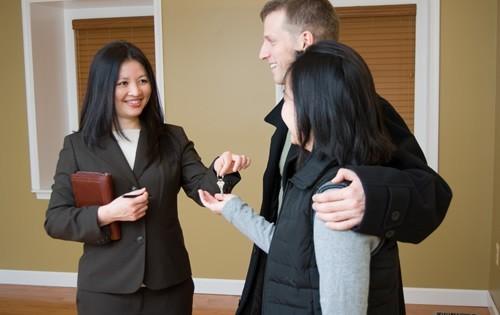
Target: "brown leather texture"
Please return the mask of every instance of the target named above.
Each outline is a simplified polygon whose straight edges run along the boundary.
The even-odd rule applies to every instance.
[[[74,196],[77,207],[106,205],[112,201],[114,196],[113,191],[113,185],[111,173],[92,172],[86,171],[79,171],[71,175],[71,182]],[[121,234],[119,222],[112,222],[110,226],[111,235],[110,236],[111,240],[118,240],[121,238]]]

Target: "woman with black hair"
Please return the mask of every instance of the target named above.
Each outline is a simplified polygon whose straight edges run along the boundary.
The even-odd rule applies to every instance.
[[[83,242],[84,252],[79,262],[78,275],[77,308],[80,315],[121,315],[158,314],[187,315],[192,313],[193,284],[189,261],[178,217],[177,200],[178,191],[182,188],[189,197],[201,204],[196,191],[201,188],[214,192],[219,191],[217,176],[235,172],[248,167],[250,161],[244,156],[225,152],[207,169],[181,127],[165,124],[153,70],[145,55],[135,46],[125,41],[116,41],[106,45],[97,52],[90,67],[88,84],[81,114],[79,131],[65,137],[54,178],[51,197],[46,214],[45,229],[50,236],[59,239]],[[110,204],[81,207],[76,206],[70,178],[77,171],[105,172],[111,174],[116,198]],[[109,223],[121,222],[121,239],[111,241]],[[240,178],[236,173],[224,177],[226,191],[230,191]]]
[[[289,68],[285,82],[284,102],[281,115],[290,132],[294,157],[284,166],[283,179],[284,194],[276,223],[271,223],[254,213],[251,208],[235,195],[223,194],[212,195],[205,191],[200,191],[200,197],[204,205],[224,217],[268,254],[263,280],[262,308],[254,314],[328,314],[351,315],[374,314],[372,307],[384,310],[382,314],[399,314],[403,312],[398,303],[400,270],[397,249],[393,240],[382,240],[375,236],[364,235],[351,231],[336,231],[328,229],[322,221],[316,218],[312,206],[312,197],[315,193],[340,187],[350,183],[339,183],[335,185],[330,182],[340,168],[354,169],[360,166],[389,166],[393,157],[394,147],[383,126],[383,120],[371,74],[365,62],[353,49],[334,41],[323,41],[309,47]],[[375,279],[377,286],[370,286],[370,276]]]

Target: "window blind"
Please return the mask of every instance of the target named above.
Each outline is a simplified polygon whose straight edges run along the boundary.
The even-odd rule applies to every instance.
[[[378,93],[392,104],[403,118],[412,131],[414,126],[414,84],[415,62],[415,27],[416,5],[406,5],[371,6],[353,7],[340,7],[336,9],[340,19],[340,41],[354,48],[366,61],[374,78],[376,88]]]
[[[101,47],[110,42],[116,40],[125,40],[131,42],[142,50],[152,65],[155,70],[154,18],[151,15],[143,17],[130,17],[114,18],[92,19],[85,19],[73,20],[72,23],[75,36],[75,40],[78,94],[78,99],[79,109],[81,108],[87,84],[89,67],[95,54]]]

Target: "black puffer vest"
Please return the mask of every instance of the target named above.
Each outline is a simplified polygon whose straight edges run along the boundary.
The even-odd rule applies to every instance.
[[[321,314],[319,294],[319,277],[314,252],[312,196],[322,184],[329,181],[336,175],[338,168],[335,163],[312,154],[308,157],[303,166],[294,174],[296,158],[291,159],[285,167],[283,187],[285,187],[282,206],[269,251],[263,283],[262,304],[262,315],[300,315]],[[391,240],[383,240],[376,252],[372,254],[370,266],[370,282],[368,308],[367,315],[390,315],[405,314],[402,293],[398,251],[396,242]]]
[[[321,314],[319,295],[319,276],[315,260],[313,234],[313,211],[311,207],[312,196],[320,185],[334,177],[338,169],[332,161],[319,159],[314,155],[310,155],[304,165],[294,176],[295,158],[286,165],[285,170],[283,187],[285,187],[282,206],[269,251],[264,281],[262,314],[268,315],[287,314]]]

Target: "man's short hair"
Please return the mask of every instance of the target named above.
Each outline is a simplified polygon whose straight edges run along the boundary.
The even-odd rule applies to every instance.
[[[270,13],[281,10],[285,11],[288,24],[299,27],[303,31],[309,31],[315,36],[315,41],[326,40],[338,40],[339,34],[339,20],[334,8],[328,0],[270,0],[265,4],[260,13],[261,20],[263,21]]]

